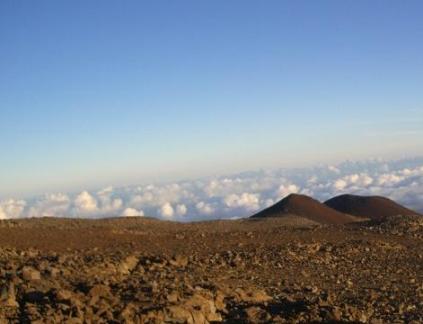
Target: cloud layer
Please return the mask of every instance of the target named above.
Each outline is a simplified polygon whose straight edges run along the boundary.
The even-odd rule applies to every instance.
[[[368,195],[384,195],[417,211],[423,211],[423,158],[397,161],[386,161],[376,160],[356,162],[345,162],[338,165],[323,165],[312,168],[300,169],[285,169],[254,171],[222,177],[210,178],[158,185],[154,184],[116,188],[108,187],[95,192],[91,192],[84,190],[76,194],[52,193],[26,200],[18,199],[6,199],[0,202],[0,219],[49,216],[66,217],[86,217],[93,218],[119,216],[150,216],[170,220],[188,221],[206,219],[247,217],[259,210],[269,206],[291,193],[300,193],[310,195],[322,201],[342,193],[352,193]]]

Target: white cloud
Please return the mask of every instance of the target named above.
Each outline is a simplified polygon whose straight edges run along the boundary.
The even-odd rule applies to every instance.
[[[118,198],[117,199],[113,199],[112,201],[111,208],[115,210],[121,208],[123,206],[123,202],[122,199]]]
[[[403,178],[405,177],[394,174],[390,174],[386,173],[379,176],[378,180],[378,184],[382,186],[391,186],[396,184],[405,179]]]
[[[112,192],[113,194],[113,188],[114,190],[113,186],[109,186],[102,189],[103,190],[98,191],[98,195],[101,196],[106,196],[111,194]]]
[[[231,194],[225,197],[224,200],[226,207],[233,208],[243,208],[248,211],[253,211],[259,209],[259,204],[260,196],[261,195],[257,194],[247,193],[245,192],[240,195],[235,194]]]
[[[161,207],[159,211],[160,215],[165,218],[173,218],[173,217],[175,213],[173,206],[169,203],[168,202],[161,206]]]
[[[342,191],[349,187],[358,187],[365,188],[372,184],[374,182],[373,178],[366,174],[364,173],[360,173],[362,174],[353,174],[347,175],[341,178],[336,180],[333,185],[333,187],[337,190]]]
[[[284,184],[280,185],[277,192],[277,196],[281,198],[288,196],[290,194],[294,193],[298,193],[300,189],[297,185],[293,184]]]
[[[9,199],[2,202],[0,202],[0,218],[20,218],[27,204],[24,200]]]
[[[68,216],[67,214],[69,209],[70,203],[70,199],[67,194],[60,193],[55,194],[47,194],[41,197],[33,202],[28,210],[26,211],[27,217],[55,216],[60,217]]]
[[[332,165],[329,165],[328,168],[328,170],[333,172],[337,174],[339,174],[341,171],[336,167]]]
[[[186,215],[187,211],[187,207],[183,204],[178,204],[180,205],[177,205],[176,209],[176,213],[178,216],[182,216]]]
[[[8,217],[8,216],[5,211],[4,211],[2,207],[0,207],[0,220],[7,219]]]
[[[334,184],[333,185],[333,186],[335,189],[340,191],[347,187],[348,183],[343,179],[340,179],[336,180]]]
[[[144,216],[144,212],[141,210],[137,210],[133,208],[127,208],[122,212],[121,216],[124,217],[134,217],[138,216],[140,217]]]
[[[89,192],[85,191],[82,191],[76,198],[74,202],[74,204],[77,210],[83,212],[92,212],[96,210],[97,208],[97,201]]]
[[[215,212],[215,211],[211,204],[208,204],[202,201],[196,204],[196,208],[198,212],[200,212],[201,215],[210,215]]]

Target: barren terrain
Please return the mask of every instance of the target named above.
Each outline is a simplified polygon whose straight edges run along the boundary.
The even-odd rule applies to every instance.
[[[47,323],[198,323],[219,322],[234,323],[359,322],[382,323],[405,322],[422,323],[423,317],[423,218],[398,216],[378,225],[364,222],[344,225],[321,225],[300,217],[287,216],[279,219],[253,219],[182,224],[143,218],[128,218],[103,220],[39,219],[0,221],[0,322]]]

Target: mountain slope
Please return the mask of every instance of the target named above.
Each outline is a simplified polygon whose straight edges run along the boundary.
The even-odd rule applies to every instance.
[[[378,196],[364,196],[350,195],[346,194],[335,197],[325,202],[325,205],[338,211],[338,212],[345,213],[359,217],[368,218],[372,220],[381,221],[386,219],[386,218],[398,215],[418,215],[418,213],[407,208],[387,198]]]
[[[356,221],[355,217],[341,213],[331,208],[308,196],[296,194],[291,194],[276,204],[252,216],[252,218],[279,217],[283,217],[289,215],[295,215],[323,224],[343,224]]]

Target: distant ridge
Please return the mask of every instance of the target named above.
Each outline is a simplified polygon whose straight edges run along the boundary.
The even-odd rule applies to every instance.
[[[291,194],[276,204],[252,216],[252,218],[281,217],[289,215],[294,215],[302,217],[321,224],[343,224],[353,222],[357,220],[355,217],[337,211],[308,196],[296,194]]]
[[[338,211],[359,217],[366,218],[377,221],[382,221],[390,217],[400,215],[419,215],[418,213],[403,206],[387,198],[379,196],[361,196],[348,194],[344,194],[333,198],[325,202],[325,205]]]

